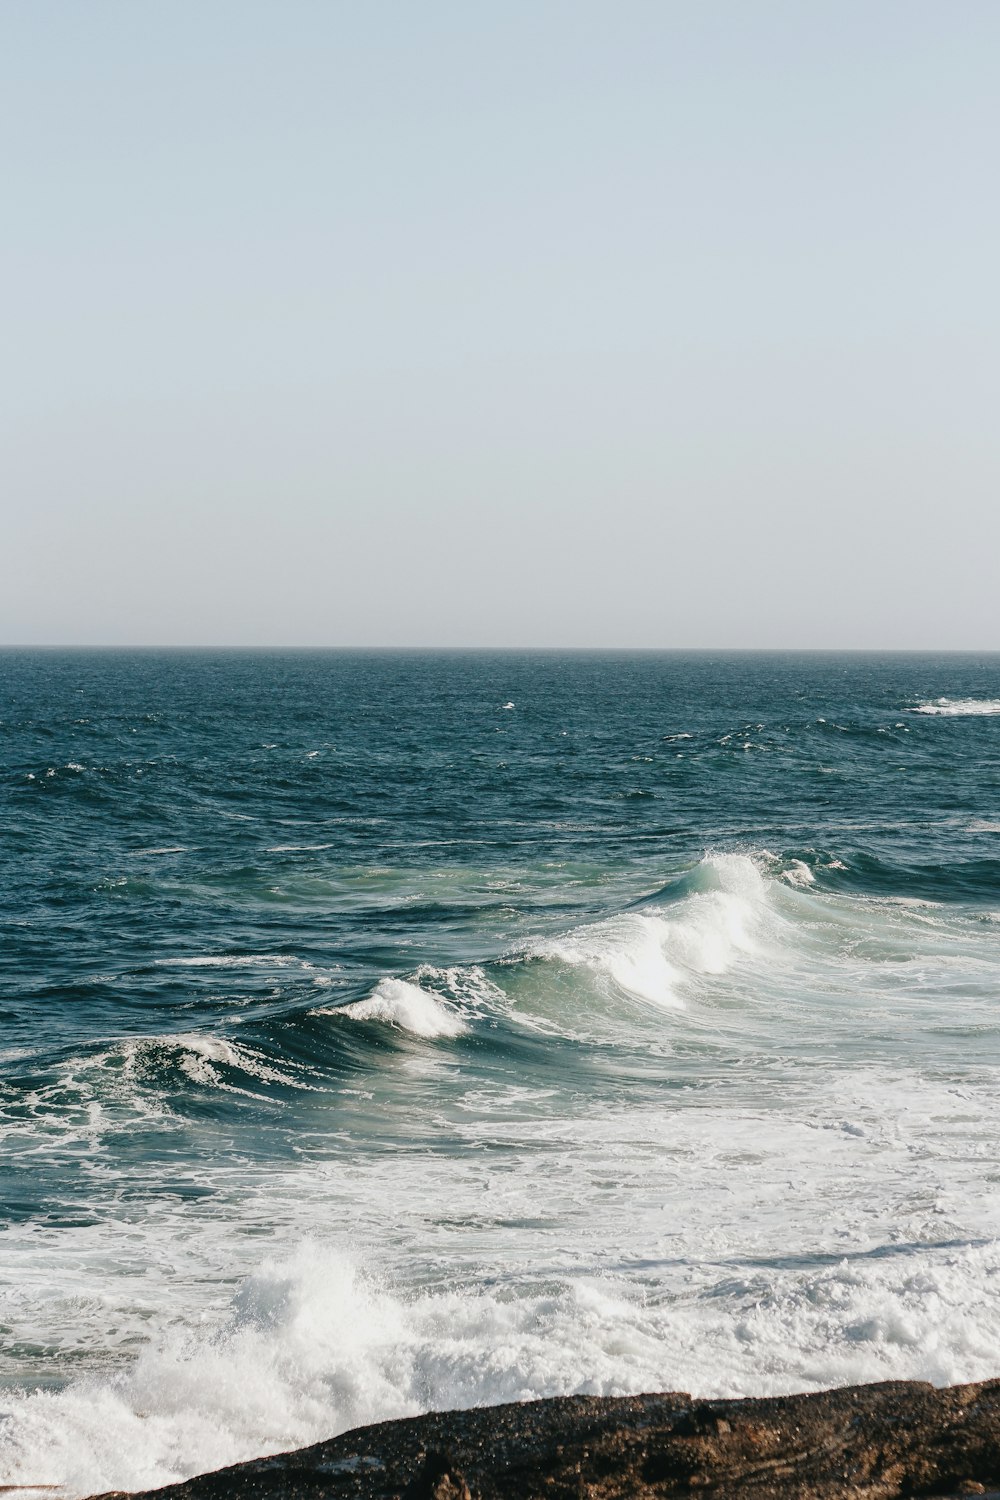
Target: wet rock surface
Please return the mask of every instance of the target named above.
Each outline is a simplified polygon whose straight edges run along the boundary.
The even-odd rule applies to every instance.
[[[978,1495],[1000,1500],[1000,1380],[941,1389],[920,1383],[896,1382],[779,1398],[697,1401],[680,1392],[621,1398],[573,1397],[422,1416],[359,1429],[305,1449],[248,1462],[151,1493],[163,1500],[259,1500],[481,1500],[615,1500],[619,1497],[740,1496],[750,1500],[834,1500],[847,1496],[886,1500],[890,1497]]]

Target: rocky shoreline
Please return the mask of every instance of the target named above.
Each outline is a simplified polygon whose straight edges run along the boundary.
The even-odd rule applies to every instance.
[[[571,1397],[427,1415],[360,1428],[311,1447],[244,1463],[146,1494],[162,1500],[317,1500],[543,1500],[617,1500],[621,1497],[740,1496],[747,1500],[844,1500],[849,1496],[877,1500],[916,1496],[983,1495],[1000,1500],[1000,1380],[939,1389],[923,1383],[895,1382],[777,1398],[704,1401],[677,1392],[621,1398]]]

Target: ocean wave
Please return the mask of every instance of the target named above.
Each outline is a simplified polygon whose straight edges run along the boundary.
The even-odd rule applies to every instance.
[[[126,1038],[109,1047],[101,1047],[51,1063],[46,1069],[33,1057],[31,1088],[23,1089],[9,1083],[0,1113],[0,1140],[5,1150],[28,1154],[86,1143],[92,1150],[106,1138],[153,1126],[162,1131],[176,1128],[178,1112],[197,1102],[197,1090],[252,1099],[268,1098],[275,1089],[309,1091],[317,1087],[308,1064],[271,1057],[263,1046],[206,1033],[188,1033]]]
[[[944,696],[934,700],[924,702],[914,707],[911,712],[932,716],[991,716],[1000,714],[1000,699],[951,699]]]
[[[217,1036],[192,1033],[182,1033],[168,1039],[158,1039],[153,1043],[139,1042],[131,1044],[137,1055],[144,1060],[152,1054],[155,1066],[158,1054],[163,1053],[175,1059],[181,1071],[194,1082],[225,1091],[246,1093],[246,1089],[228,1081],[226,1075],[243,1075],[245,1079],[297,1089],[309,1089],[313,1086],[300,1076],[299,1071],[288,1067],[277,1067],[257,1049]],[[132,1063],[133,1069],[140,1064]]]
[[[989,855],[978,857],[955,857],[948,861],[907,862],[900,858],[892,860],[859,850],[838,860],[831,860],[812,866],[820,879],[824,893],[852,897],[857,903],[857,910],[862,911],[866,902],[875,898],[896,895],[908,899],[931,899],[955,906],[960,902],[994,898],[1000,879],[1000,859]],[[966,827],[968,833],[990,832],[988,823],[976,823]]]
[[[309,1014],[384,1024],[422,1038],[454,1037],[466,1032],[476,1021],[491,1020],[509,1009],[510,1002],[502,988],[490,978],[481,965],[439,967],[423,963],[410,977],[384,976],[368,997],[339,1006],[318,1007]]]
[[[635,910],[581,926],[528,947],[526,958],[552,960],[603,976],[631,997],[673,1008],[683,1008],[685,976],[723,974],[743,955],[754,952],[763,926],[771,916],[768,880],[753,858],[738,853],[707,856],[697,867],[658,895],[673,897],[673,904],[663,909]]]
[[[800,1036],[808,1006],[812,1026],[842,1027],[867,1011],[893,1015],[896,1028],[924,995],[960,993],[967,1013],[979,1013],[996,954],[981,903],[966,909],[952,899],[956,890],[995,899],[998,861],[985,859],[943,869],[907,870],[857,854],[842,861],[829,851],[800,848],[780,854],[767,851],[713,853],[624,909],[542,936],[479,964],[419,965],[408,973],[380,976],[360,995],[355,980],[286,954],[205,954],[159,960],[167,969],[275,970],[322,987],[324,1004],[310,1006],[293,982],[285,997],[276,990],[264,1013],[237,1026],[136,1037],[40,1065],[23,1095],[17,1122],[4,1107],[4,1127],[20,1134],[27,1116],[37,1124],[64,1112],[73,1129],[94,1127],[80,1112],[100,1112],[104,1128],[118,1130],[131,1118],[183,1110],[188,1087],[278,1101],[284,1089],[333,1088],[346,1072],[383,1070],[388,1059],[377,1029],[425,1041],[448,1040],[475,1031],[487,1055],[517,1048],[528,1032],[551,1041],[549,1065],[602,1066],[589,1047],[641,1054],[649,1044],[726,1029],[729,1044],[745,1054],[787,1026]],[[537,1048],[521,1060],[527,1068],[546,1061]],[[585,1044],[585,1052],[559,1053],[567,1039]],[[906,965],[912,972],[912,994],[904,988]]]
[[[384,978],[368,998],[336,1008],[318,1008],[314,1013],[365,1022],[380,1022],[423,1038],[457,1037],[467,1029],[465,1021],[436,996],[411,982],[396,978]]]
[[[682,1017],[696,1001],[701,1023],[716,1004],[731,1010],[753,994],[768,1000],[773,1017],[792,1016],[797,995],[848,994],[853,1003],[883,1004],[885,962],[949,965],[948,987],[954,984],[954,965],[965,963],[978,986],[978,965],[991,962],[992,951],[977,932],[979,916],[941,898],[957,890],[995,894],[996,861],[974,861],[946,870],[905,871],[861,855],[845,861],[824,850],[780,854],[761,850],[710,854],[631,906],[531,941],[483,965],[421,966],[407,975],[383,977],[366,997],[312,1013],[377,1023],[424,1038],[453,1036],[486,1023],[503,1029],[555,1025],[555,1034],[598,1040],[627,1048],[649,1034],[626,1025],[618,1011],[623,1000],[640,1005],[649,1018],[659,1009]],[[827,1000],[818,1014],[834,1015]]]
[[[259,968],[296,966],[307,968],[312,967],[304,961],[293,956],[280,954],[266,954],[256,955],[237,954],[233,955],[200,955],[185,957],[159,958],[154,962],[161,967],[202,968]]]

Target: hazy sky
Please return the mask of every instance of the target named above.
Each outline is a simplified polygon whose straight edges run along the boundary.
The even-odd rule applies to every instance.
[[[986,0],[267,0],[0,0],[0,296],[0,641],[13,643],[1000,647],[1000,3]]]

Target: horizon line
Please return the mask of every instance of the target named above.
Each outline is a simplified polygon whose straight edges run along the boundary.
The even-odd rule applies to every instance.
[[[236,653],[423,654],[533,654],[756,655],[1000,655],[1000,647],[934,646],[790,646],[786,645],[722,646],[553,645],[549,644],[515,645],[366,644],[336,645],[316,644],[128,643],[0,642],[0,653],[27,652],[107,652]]]

